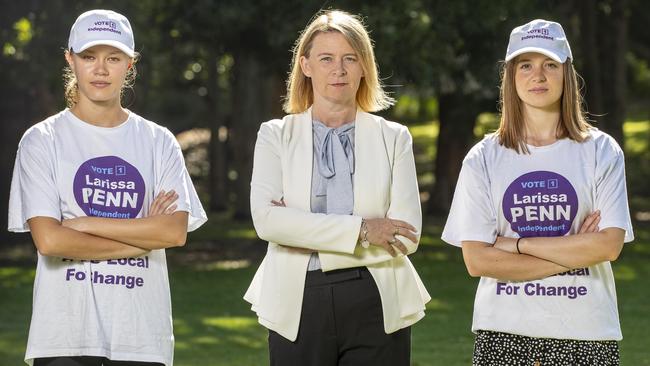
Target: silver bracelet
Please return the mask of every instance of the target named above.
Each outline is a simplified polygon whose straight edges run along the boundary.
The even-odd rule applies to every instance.
[[[369,231],[367,227],[367,223],[366,223],[365,219],[362,219],[361,228],[361,233],[362,239],[360,243],[362,247],[366,249],[370,247],[370,242],[368,241],[367,236]]]

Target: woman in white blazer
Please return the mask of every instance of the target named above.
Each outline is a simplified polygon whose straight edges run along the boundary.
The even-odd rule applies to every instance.
[[[430,297],[407,256],[416,250],[421,228],[421,211],[411,137],[406,127],[368,113],[387,108],[393,103],[380,84],[371,41],[360,19],[342,11],[325,11],[314,18],[302,33],[293,51],[292,69],[288,82],[288,93],[284,108],[290,114],[280,120],[272,120],[261,124],[256,143],[251,188],[251,208],[254,225],[260,238],[268,241],[268,251],[244,297],[251,304],[261,324],[269,329],[270,365],[410,365],[410,326],[423,317],[425,306]]]

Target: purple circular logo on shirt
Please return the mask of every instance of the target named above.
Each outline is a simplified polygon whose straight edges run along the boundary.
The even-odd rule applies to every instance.
[[[567,179],[557,173],[546,171],[535,171],[523,175],[514,180],[506,190],[503,199],[502,207],[505,218],[511,225],[512,230],[516,232],[522,237],[539,237],[562,236],[568,233],[578,210],[578,201],[576,191]]]
[[[136,218],[143,205],[145,193],[145,185],[142,176],[135,167],[119,157],[113,156],[105,156],[91,159],[81,164],[75,176],[73,184],[73,191],[77,203],[88,216],[116,218]]]

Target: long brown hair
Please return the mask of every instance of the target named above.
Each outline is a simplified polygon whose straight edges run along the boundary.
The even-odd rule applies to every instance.
[[[395,101],[384,91],[378,76],[378,70],[371,40],[368,33],[359,17],[340,10],[327,10],[315,16],[312,22],[303,30],[294,47],[290,73],[287,82],[287,94],[283,107],[284,111],[288,113],[301,113],[308,109],[313,103],[313,93],[311,80],[303,74],[299,61],[302,56],[308,57],[315,37],[320,33],[333,32],[341,33],[358,55],[364,74],[359,86],[356,97],[357,104],[363,111],[372,112],[389,108]]]
[[[522,103],[516,91],[515,80],[517,57],[503,64],[501,74],[501,81],[499,107],[501,113],[499,127],[496,132],[501,145],[515,150],[519,153],[530,153],[526,143],[525,126],[525,120]],[[560,120],[558,124],[556,134],[557,138],[568,138],[580,142],[586,141],[588,135],[588,131],[592,126],[588,123],[583,106],[583,99],[578,81],[579,76],[568,58],[562,65],[564,78],[560,109]]]

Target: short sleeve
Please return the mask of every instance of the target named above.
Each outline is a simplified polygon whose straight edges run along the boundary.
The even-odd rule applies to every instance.
[[[18,147],[11,183],[8,217],[8,230],[12,232],[25,232],[30,231],[27,220],[38,216],[51,217],[61,221],[60,198],[58,192],[55,176],[54,157],[48,142],[48,138],[43,131],[33,127],[25,133]]]
[[[186,168],[181,148],[173,134],[166,129],[163,134],[162,149],[160,156],[161,161],[157,162],[160,167],[160,172],[157,178],[154,195],[162,190],[169,191],[173,189],[179,196],[177,203],[177,211],[184,211],[188,212],[188,231],[194,231],[207,221],[207,216],[203,208],[189,174]]]
[[[624,242],[629,242],[633,240],[634,236],[631,221],[626,188],[625,167],[624,155],[621,149],[614,139],[609,136],[605,136],[601,141],[597,142],[596,169],[595,186],[596,184],[595,204],[595,208],[601,211],[601,220],[599,226],[602,230],[611,226],[625,230]]]
[[[463,241],[476,241],[492,243],[496,240],[497,232],[496,215],[491,202],[490,186],[488,177],[482,162],[482,154],[471,150],[464,162],[460,172],[450,210],[442,235],[442,240],[456,246],[461,246]]]

